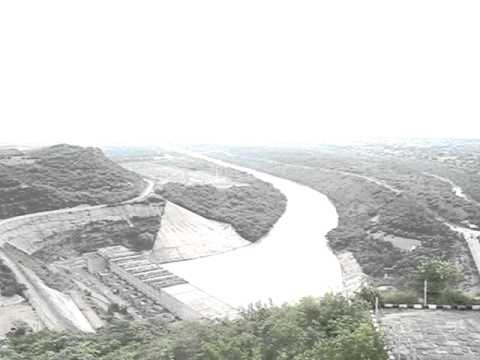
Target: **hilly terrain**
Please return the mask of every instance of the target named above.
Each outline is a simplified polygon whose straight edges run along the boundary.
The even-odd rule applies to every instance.
[[[464,236],[452,226],[458,226],[470,231],[480,228],[480,174],[479,162],[480,142],[472,140],[445,140],[431,143],[413,140],[408,142],[391,144],[385,143],[349,145],[323,145],[299,148],[249,147],[200,147],[196,149],[218,158],[286,178],[311,187],[327,195],[336,207],[339,215],[339,225],[328,234],[329,244],[335,252],[349,251],[353,253],[365,272],[381,284],[404,286],[411,282],[415,269],[423,259],[437,257],[448,259],[454,263],[464,276],[463,287],[473,293],[477,293],[479,286],[478,272]]]
[[[156,192],[165,199],[202,216],[208,219],[230,224],[241,237],[251,242],[256,242],[267,234],[285,211],[287,204],[287,200],[284,194],[272,185],[246,173],[238,170],[218,166],[206,160],[190,157],[176,152],[158,148],[106,148],[106,154],[124,167],[156,181],[157,185]]]
[[[49,147],[26,151],[7,149],[0,151],[0,219],[36,212],[51,210],[86,204],[90,205],[115,203],[131,198],[140,193],[144,185],[142,178],[138,175],[123,168],[106,157],[100,149],[94,148],[86,148],[69,145],[56,145]]]

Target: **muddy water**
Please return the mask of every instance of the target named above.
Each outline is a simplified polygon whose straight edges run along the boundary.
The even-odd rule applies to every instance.
[[[199,155],[187,153],[194,156],[211,161],[221,166],[226,166],[249,173],[264,181],[269,182],[284,193],[288,200],[286,211],[266,237],[256,244],[221,255],[187,261],[168,264],[165,267],[188,280],[189,282],[230,305],[244,307],[254,302],[271,300],[276,304],[295,301],[304,296],[319,296],[329,291],[339,291],[343,290],[341,270],[338,260],[327,245],[326,233],[337,226],[338,218],[336,210],[326,196],[309,188],[287,180]]]

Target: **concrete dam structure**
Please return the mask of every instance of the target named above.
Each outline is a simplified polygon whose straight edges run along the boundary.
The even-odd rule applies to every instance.
[[[50,244],[49,239],[57,234],[71,231],[90,223],[102,220],[110,220],[112,221],[123,220],[129,221],[132,217],[144,218],[155,217],[160,217],[163,212],[163,206],[154,206],[147,202],[144,201],[136,203],[122,204],[115,206],[99,206],[86,209],[78,208],[73,208],[68,210],[48,212],[44,215],[40,214],[27,215],[0,221],[0,247],[7,242],[28,254],[31,254]]]
[[[146,255],[130,250],[123,246],[113,246],[100,249],[94,253],[86,254],[88,270],[92,273],[101,273],[107,269],[121,278],[176,316],[181,319],[190,320],[205,318],[215,318],[234,317],[236,313],[235,309],[197,288],[180,277],[162,267],[161,265],[151,262]]]

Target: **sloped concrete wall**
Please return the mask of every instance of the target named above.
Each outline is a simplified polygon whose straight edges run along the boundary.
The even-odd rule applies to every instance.
[[[163,206],[157,206],[146,203],[136,203],[131,204],[124,204],[116,206],[101,206],[82,210],[74,209],[67,211],[48,213],[44,215],[32,216],[24,216],[0,222],[0,247],[5,243],[9,243],[14,246],[27,253],[31,254],[45,246],[45,239],[58,233],[68,232],[92,222],[104,220],[128,220],[133,217],[139,217],[144,218],[148,217],[161,216],[163,210]]]
[[[175,315],[182,319],[191,320],[200,319],[202,315],[195,311],[186,304],[178,300],[174,297],[163,291],[163,289],[157,289],[143,282],[134,276],[133,276],[119,266],[111,262],[109,264],[111,271],[125,280],[140,291],[156,301],[162,306]]]
[[[361,289],[363,287],[368,285],[369,281],[369,277],[363,272],[361,267],[351,252],[344,252],[337,255],[342,269],[342,275],[344,286],[345,296],[351,296]]]

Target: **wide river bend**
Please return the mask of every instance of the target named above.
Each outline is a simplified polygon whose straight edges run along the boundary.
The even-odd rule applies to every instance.
[[[269,233],[260,241],[250,246],[223,254],[181,262],[166,264],[166,268],[183,277],[191,283],[221,300],[235,307],[245,307],[258,301],[266,302],[270,300],[274,303],[294,302],[305,296],[320,296],[330,291],[338,292],[343,290],[341,268],[338,260],[327,244],[326,234],[338,225],[338,216],[335,208],[326,196],[310,188],[291,181],[201,155],[188,152],[188,155],[210,161],[220,166],[228,167],[245,172],[272,184],[281,191],[288,199],[286,211]]]

